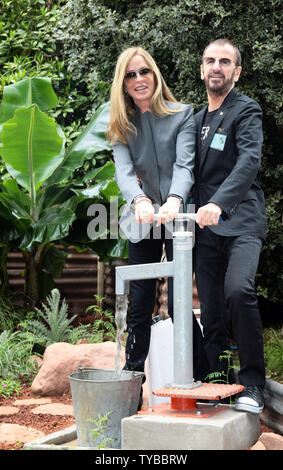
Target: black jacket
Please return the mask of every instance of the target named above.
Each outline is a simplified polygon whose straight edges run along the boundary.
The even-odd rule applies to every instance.
[[[208,226],[215,233],[225,236],[234,236],[244,234],[253,234],[265,239],[266,233],[266,220],[264,195],[259,182],[259,174],[263,136],[262,131],[262,112],[260,106],[252,99],[239,93],[234,87],[227,96],[214,117],[211,124],[209,133],[201,149],[201,130],[207,106],[195,115],[197,135],[195,171],[195,184],[193,190],[193,199],[197,209],[209,202],[214,202],[222,208],[224,221],[215,226]]]

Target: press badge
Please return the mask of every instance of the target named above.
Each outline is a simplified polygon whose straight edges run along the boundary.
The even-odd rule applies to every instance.
[[[226,139],[227,136],[223,134],[216,133],[213,138],[212,143],[211,141],[210,147],[217,150],[223,151]]]

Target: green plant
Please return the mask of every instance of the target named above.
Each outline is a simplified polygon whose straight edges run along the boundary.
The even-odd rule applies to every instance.
[[[32,362],[30,358],[32,354],[34,343],[33,336],[21,331],[10,332],[5,330],[0,335],[0,378],[5,383],[10,380],[20,381],[24,379],[26,383],[38,370],[37,364]]]
[[[96,418],[88,420],[94,423],[95,427],[91,431],[92,438],[94,441],[94,447],[97,447],[98,450],[105,448],[115,439],[104,437],[104,433],[106,432],[109,419],[110,415],[111,415],[112,411],[110,411],[101,416],[99,413]]]
[[[91,331],[91,324],[79,324],[78,326],[71,328],[69,334],[68,339],[68,343],[72,344],[76,344],[79,340],[85,339],[89,341],[87,342],[92,342],[91,339],[92,336]]]
[[[263,333],[264,341],[264,354],[266,370],[266,375],[270,378],[283,383],[283,340],[281,328],[265,328]]]
[[[233,354],[231,350],[224,350],[222,355],[219,356],[219,360],[225,362],[225,366],[226,372],[224,371],[216,371],[209,374],[208,373],[207,377],[204,379],[211,383],[223,383],[227,384],[230,383],[229,380],[229,375],[232,369],[238,369],[239,367],[235,365],[232,365],[232,358]],[[230,404],[233,404],[233,396],[230,396]]]
[[[97,303],[88,307],[85,311],[94,310],[94,321],[92,325],[90,335],[91,333],[90,341],[94,342],[115,341],[116,337],[116,330],[114,320],[114,315],[109,311],[103,309],[103,301],[104,299],[97,295],[94,295],[95,299],[96,299]]]
[[[8,398],[14,394],[18,395],[22,387],[20,380],[16,380],[8,378],[9,379],[3,380],[5,379],[0,379],[0,397],[3,396],[6,398]]]
[[[22,320],[25,313],[22,309],[18,309],[12,305],[12,301],[8,298],[0,298],[0,333],[4,331],[5,330],[13,330],[17,327],[18,323]]]
[[[77,88],[72,80],[72,75],[67,72],[65,63],[60,59],[60,49],[54,40],[52,30],[60,15],[60,5],[65,3],[65,0],[8,0],[0,4],[1,21],[0,26],[1,52],[0,57],[1,78],[0,85],[0,93],[6,86],[26,78],[38,76],[51,78],[59,100],[58,106],[53,115],[60,123],[68,137],[72,137],[73,130],[79,120],[85,116],[89,103],[83,91],[83,86]]]
[[[35,310],[41,319],[42,321],[34,319],[28,320],[21,324],[23,331],[26,331],[34,337],[34,343],[41,344],[45,347],[53,343],[58,342],[68,341],[71,330],[71,324],[76,316],[76,314],[70,318],[67,317],[68,306],[64,298],[60,306],[60,293],[58,289],[53,289],[47,299],[47,304],[42,302],[43,311],[35,307]]]
[[[233,354],[231,350],[224,350],[222,355],[218,356],[220,361],[224,360],[225,362],[228,361],[225,365],[226,372],[224,371],[216,371],[209,374],[208,374],[206,378],[209,382],[214,383],[229,383],[229,374],[232,368],[233,369],[238,369],[238,366],[234,365],[232,365],[232,358]]]
[[[69,147],[65,150],[65,137],[62,130],[46,112],[55,107],[58,101],[49,79],[38,77],[26,79],[4,88],[3,98],[0,109],[0,125],[1,137],[0,154],[5,162],[8,173],[0,184],[0,218],[6,223],[0,224],[0,240],[2,247],[0,254],[2,279],[7,280],[7,256],[10,248],[22,251],[26,263],[25,276],[26,300],[32,308],[49,293],[54,277],[61,274],[67,254],[61,249],[54,246],[55,242],[81,249],[92,249],[100,256],[125,256],[126,241],[122,239],[107,239],[111,226],[105,228],[102,241],[101,234],[96,234],[90,239],[87,232],[89,222],[88,207],[95,202],[108,207],[112,197],[116,197],[120,205],[124,202],[119,195],[119,188],[114,180],[115,166],[111,160],[100,166],[110,147],[105,137],[105,131],[109,116],[109,107],[107,103],[97,110],[87,126],[80,133]],[[73,178],[74,172],[92,158],[92,165],[97,167]],[[97,154],[97,164],[94,158]]]

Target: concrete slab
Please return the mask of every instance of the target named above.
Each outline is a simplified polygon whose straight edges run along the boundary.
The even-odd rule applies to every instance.
[[[223,411],[213,416],[206,418],[199,418],[177,417],[151,414],[147,415],[141,415],[137,414],[123,419],[121,424],[122,434],[122,450],[243,450],[251,446],[257,442],[260,434],[260,420],[258,415],[254,415],[246,412],[237,412],[232,406],[223,406]]]
[[[77,445],[77,436],[76,425],[74,425],[61,430],[55,432],[43,437],[27,443],[23,446],[24,450],[66,450],[87,450],[85,451],[97,450],[97,447],[83,447]],[[109,450],[118,450],[116,449],[106,449]]]
[[[74,448],[76,445],[75,441],[77,437],[76,426],[74,425],[59,431],[57,431],[41,438],[27,443],[23,446],[25,450],[50,450],[55,449],[62,450],[66,450],[66,448]]]

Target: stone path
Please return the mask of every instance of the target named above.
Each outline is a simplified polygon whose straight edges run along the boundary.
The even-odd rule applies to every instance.
[[[49,414],[59,416],[69,415],[74,416],[73,406],[60,403],[52,403],[52,400],[48,398],[33,398],[29,399],[17,399],[12,406],[0,406],[0,417],[7,417],[7,422],[10,416],[19,413],[21,406],[28,406],[35,405],[30,411],[34,414]],[[17,424],[5,423],[0,423],[0,442],[8,445],[17,442],[27,443],[45,436],[44,433],[33,428],[24,426]]]

